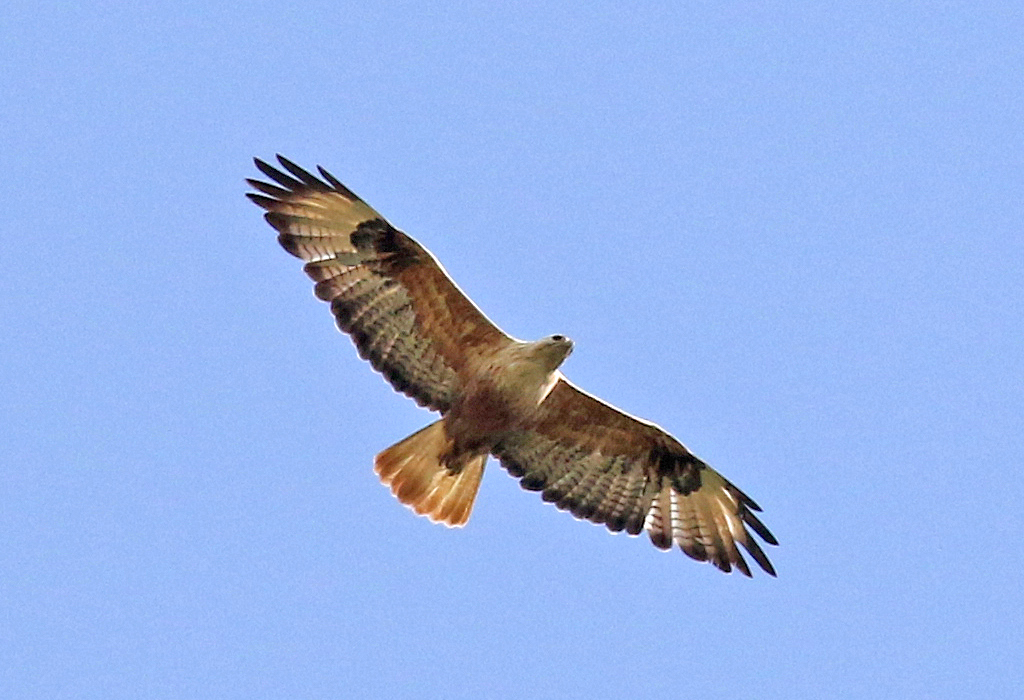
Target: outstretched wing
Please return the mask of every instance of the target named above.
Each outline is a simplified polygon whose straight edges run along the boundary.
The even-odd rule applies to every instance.
[[[674,542],[693,559],[711,562],[725,573],[735,567],[749,577],[751,572],[736,544],[742,545],[764,571],[774,576],[775,570],[750,530],[774,546],[778,541],[753,513],[762,509],[749,497],[691,453],[684,446],[656,425],[634,418],[584,392],[562,377],[539,408],[537,418],[529,427],[509,434],[492,452],[525,489],[541,491],[544,499],[580,518],[635,535],[646,529],[654,546],[668,550]]]
[[[323,168],[318,169],[323,181],[280,156],[277,157],[287,174],[256,158],[255,165],[276,184],[250,179],[246,181],[260,193],[247,193],[249,198],[267,211],[265,218],[279,233],[278,241],[290,253],[306,261],[305,272],[315,283],[315,296],[330,303],[339,328],[351,336],[362,358],[368,360],[395,388],[428,407],[445,413],[479,357],[512,340],[500,330],[463,294],[428,250],[394,227]]]

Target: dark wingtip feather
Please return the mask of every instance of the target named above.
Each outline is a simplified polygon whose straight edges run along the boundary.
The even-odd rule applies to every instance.
[[[752,513],[748,511],[743,514],[743,521],[760,536],[763,540],[772,545],[779,545],[778,541],[775,537],[761,521]]]
[[[255,157],[254,161],[258,169],[265,175],[292,192],[301,190],[304,186],[302,182],[293,178],[276,168]]]
[[[751,538],[747,538],[748,541],[742,543],[745,548],[764,571],[773,577],[777,577],[776,571],[770,561],[756,541]]]
[[[763,571],[773,577],[777,577],[776,571],[772,563],[756,543],[753,543],[753,547],[746,547]]]
[[[259,191],[270,196],[279,199],[283,199],[292,193],[274,185],[258,180],[246,178],[246,181],[250,186]]]
[[[271,211],[280,201],[257,193],[246,193],[246,196],[257,205],[266,210]]]
[[[320,174],[334,189],[348,198],[355,200],[359,199],[359,197],[349,189],[329,172],[321,166],[317,166]]]
[[[762,508],[748,495],[732,483],[728,483],[728,488],[737,499],[750,509],[754,511],[761,512]]]
[[[327,189],[326,184],[307,171],[283,156],[277,153],[277,158],[281,165],[290,173],[301,181],[306,185],[315,189]]]
[[[266,176],[276,180],[278,175],[284,175],[281,172],[271,165],[259,158],[254,158],[254,163],[259,170]]]
[[[278,200],[283,200],[297,193],[312,190],[326,192],[335,191],[351,201],[362,201],[359,197],[329,172],[321,166],[316,166],[323,180],[319,179],[313,174],[278,153],[277,160],[287,173],[283,172],[260,158],[253,157],[253,162],[262,173],[280,186],[247,177],[246,182],[252,187],[260,192]],[[258,200],[250,193],[251,199],[264,208],[269,209],[267,203],[274,199],[262,198]]]

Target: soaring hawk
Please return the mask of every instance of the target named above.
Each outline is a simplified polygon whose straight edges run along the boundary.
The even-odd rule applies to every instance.
[[[509,336],[488,319],[457,286],[430,252],[395,227],[321,167],[320,179],[279,155],[282,171],[256,158],[256,167],[274,183],[250,179],[252,201],[267,211],[265,216],[285,250],[303,260],[318,299],[329,302],[339,328],[350,335],[359,353],[399,391],[441,415],[440,419],[376,455],[375,471],[401,502],[434,521],[460,527],[468,520],[488,456],[493,454],[526,490],[540,491],[544,499],[580,518],[635,536],[645,529],[656,548],[670,549],[674,542],[693,559],[710,562],[726,573],[734,567],[749,577],[751,573],[738,544],[771,576],[775,570],[751,531],[773,546],[777,540],[754,513],[761,510],[754,501],[658,426],[627,414],[574,386],[559,370],[574,344],[561,334],[526,343]]]

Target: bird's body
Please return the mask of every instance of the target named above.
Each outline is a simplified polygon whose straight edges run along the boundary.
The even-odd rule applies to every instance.
[[[441,414],[441,419],[378,454],[374,469],[400,501],[433,520],[457,527],[469,517],[488,455],[495,455],[525,489],[542,491],[543,498],[580,517],[635,535],[646,529],[655,545],[665,550],[675,542],[693,558],[710,561],[724,571],[751,572],[735,544],[740,543],[767,573],[774,574],[773,568],[747,527],[773,545],[777,541],[753,513],[760,507],[658,426],[629,415],[576,388],[558,371],[574,344],[560,334],[532,342],[517,341],[500,330],[464,295],[427,250],[393,226],[322,168],[323,181],[279,156],[286,173],[257,160],[257,167],[277,184],[248,180],[258,192],[248,196],[265,209],[284,249],[307,262],[305,270],[315,283],[315,295],[330,303],[340,329],[350,334],[358,350],[398,390]]]
[[[479,439],[500,435],[513,429],[527,427],[561,376],[557,369],[572,350],[572,342],[561,336],[556,336],[533,343],[514,343],[503,347],[484,363],[479,372],[468,382],[464,393],[446,415],[446,420],[451,423],[453,432],[471,437],[478,433],[482,435]],[[488,453],[494,445],[488,444]]]

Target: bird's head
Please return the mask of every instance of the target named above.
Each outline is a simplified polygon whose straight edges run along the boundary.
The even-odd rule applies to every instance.
[[[543,359],[546,368],[550,371],[556,370],[572,352],[574,345],[573,341],[564,335],[556,334],[542,339],[536,342],[535,345],[538,356]]]

